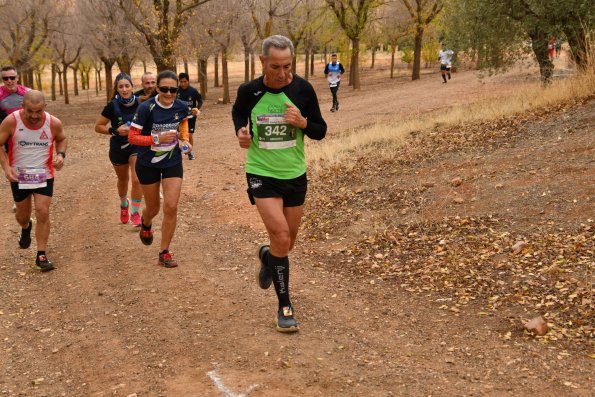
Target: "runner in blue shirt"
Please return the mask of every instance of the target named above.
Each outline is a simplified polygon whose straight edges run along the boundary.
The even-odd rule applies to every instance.
[[[162,233],[158,264],[168,268],[176,267],[177,263],[168,249],[175,231],[177,220],[177,210],[183,175],[181,151],[185,148],[192,150],[189,140],[188,123],[187,118],[188,112],[186,103],[175,98],[178,88],[178,77],[174,72],[167,70],[159,73],[157,77],[157,88],[155,95],[139,106],[130,128],[129,142],[137,146],[138,158],[136,165],[136,170],[145,198],[145,207],[142,214],[140,238],[144,245],[151,245],[153,240],[152,220],[159,213],[160,201],[160,184],[163,189],[163,210]]]
[[[339,110],[339,105],[337,97],[337,93],[339,88],[341,76],[345,73],[345,69],[341,63],[337,61],[337,54],[333,53],[331,56],[331,62],[327,64],[325,68],[324,73],[327,78],[332,95],[333,99],[333,105],[330,111],[334,112]]]
[[[189,85],[189,75],[186,73],[179,73],[179,89],[177,94],[177,98],[187,103],[189,113],[188,117],[188,121],[190,137],[190,143],[194,148],[194,142],[193,138],[195,130],[196,121],[200,112],[203,102],[202,97],[196,88]],[[187,154],[189,160],[193,160],[196,158],[191,150]]]

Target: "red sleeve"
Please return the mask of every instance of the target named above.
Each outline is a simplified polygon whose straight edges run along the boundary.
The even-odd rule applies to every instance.
[[[132,125],[130,128],[128,138],[128,142],[133,145],[140,146],[151,146],[153,142],[151,136],[145,136],[141,135],[142,130]]]

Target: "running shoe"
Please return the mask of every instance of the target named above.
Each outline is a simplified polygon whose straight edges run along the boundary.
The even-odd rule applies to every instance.
[[[291,306],[287,306],[279,309],[275,318],[276,330],[279,332],[287,333],[291,333],[299,331],[298,322],[295,320]]]
[[[14,213],[16,213],[16,204],[13,204],[12,211]]]
[[[139,232],[140,239],[143,244],[146,245],[151,245],[153,241],[153,232],[150,227],[146,227],[143,222],[141,217],[141,229]]]
[[[338,111],[339,109],[339,103],[336,103],[335,106],[335,111]]]
[[[272,282],[272,277],[269,270],[267,265],[265,264],[264,259],[265,253],[269,252],[269,245],[260,245],[257,251],[257,255],[259,259],[259,263],[256,269],[256,277],[258,285],[262,289],[268,289]]]
[[[128,199],[128,206],[126,207],[120,207],[120,220],[122,224],[127,224],[130,220],[130,216],[129,209],[130,203]]]
[[[165,253],[160,253],[159,256],[158,265],[167,268],[174,268],[178,266],[178,265],[175,259],[173,259],[173,255],[170,251]]]
[[[131,220],[134,226],[136,227],[140,227],[142,221],[141,220],[141,216],[139,212],[136,212],[131,215]]]
[[[30,219],[29,222],[28,227],[24,229],[21,229],[21,232],[20,237],[18,242],[21,249],[26,249],[30,247],[31,243],[31,237],[32,223],[32,219]]]
[[[196,157],[195,156],[191,151],[188,155],[188,160],[195,160]]]
[[[46,272],[50,271],[54,269],[54,266],[52,262],[48,259],[46,255],[39,255],[36,259],[36,264],[40,269],[42,272]]]
[[[335,112],[335,107],[333,106],[330,110],[331,112]]]

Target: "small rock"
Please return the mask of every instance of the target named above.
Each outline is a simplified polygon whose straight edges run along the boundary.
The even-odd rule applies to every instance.
[[[519,241],[515,243],[511,248],[514,255],[521,253],[523,250],[527,245],[527,243],[523,241]]]
[[[525,329],[527,329],[527,331],[531,332],[539,336],[543,336],[549,331],[549,327],[541,315],[532,319],[525,323],[524,324]]]
[[[463,181],[462,182],[462,178],[458,177],[454,177],[450,182],[450,183],[452,186],[457,187],[461,185]]]
[[[497,189],[502,189],[504,186],[504,184],[500,183],[498,184],[496,184],[495,187]]]
[[[458,204],[462,204],[466,201],[464,199],[460,197],[457,197],[453,199],[453,203]]]

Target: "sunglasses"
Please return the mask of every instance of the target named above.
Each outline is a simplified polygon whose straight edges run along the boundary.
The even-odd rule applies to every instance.
[[[160,92],[165,93],[170,92],[168,93],[174,94],[178,91],[178,87],[160,87],[162,86],[158,87],[158,88]]]
[[[12,80],[16,80],[17,76],[2,76],[2,79],[5,81]]]

